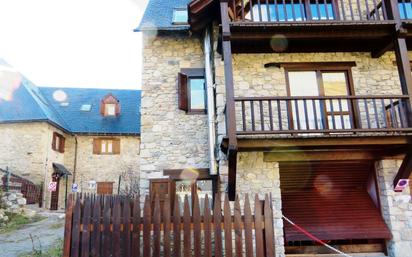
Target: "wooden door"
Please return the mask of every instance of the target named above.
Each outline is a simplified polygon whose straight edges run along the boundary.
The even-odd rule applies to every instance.
[[[113,194],[113,186],[114,182],[97,182],[97,194],[109,194],[109,195]]]
[[[159,197],[161,208],[163,208],[164,202],[167,200],[171,201],[171,203],[173,203],[174,197],[174,192],[172,192],[171,184],[171,180],[169,179],[152,179],[150,182],[150,197],[152,205],[152,209],[154,209],[154,204],[155,196],[158,195]]]
[[[56,182],[57,183],[56,188],[56,190],[51,192],[51,201],[50,210],[57,210],[58,208],[59,192],[60,176],[56,174],[53,174],[52,177],[52,182]]]

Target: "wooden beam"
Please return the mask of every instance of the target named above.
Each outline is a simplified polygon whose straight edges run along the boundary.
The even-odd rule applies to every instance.
[[[389,51],[394,48],[394,43],[392,39],[391,41],[385,44],[385,46],[373,51],[372,50],[371,57],[374,58],[379,58],[383,55],[388,51]]]
[[[222,25],[222,44],[224,64],[225,81],[226,95],[226,121],[227,135],[229,139],[228,146],[228,183],[228,192],[229,200],[234,201],[236,194],[236,176],[237,154],[236,120],[235,106],[234,95],[233,76],[232,57],[230,37],[230,30],[228,12],[228,0],[221,0],[220,4],[220,8]]]
[[[272,152],[264,153],[264,162],[279,162],[302,161],[327,161],[354,160],[375,160],[380,159],[378,155],[371,151],[281,151],[277,152]]]
[[[326,137],[320,138],[307,138],[271,139],[258,139],[254,138],[246,139],[238,139],[238,148],[240,152],[247,148],[251,149],[256,148],[268,148],[277,149],[287,147],[295,148],[304,147],[317,147],[340,146],[350,146],[354,147],[365,146],[370,146],[387,145],[391,146],[398,145],[405,145],[409,144],[409,136],[389,136],[385,137],[381,136],[377,136],[373,137],[342,137],[330,138]]]
[[[402,163],[397,173],[393,182],[393,186],[396,187],[400,179],[408,179],[410,176],[412,172],[412,150],[411,148],[404,158]]]
[[[236,181],[237,157],[237,151],[235,150],[229,150],[228,155],[228,193],[229,199],[230,201],[234,201],[236,197]]]
[[[412,126],[412,80],[410,60],[409,61],[408,50],[406,44],[406,40],[402,38],[396,39],[394,44],[395,48],[395,53],[398,70],[401,85],[402,93],[405,95],[409,95],[408,101],[406,101],[407,119],[409,127]]]

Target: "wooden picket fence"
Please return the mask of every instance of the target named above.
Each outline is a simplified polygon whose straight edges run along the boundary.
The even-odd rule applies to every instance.
[[[212,200],[206,197],[201,211],[198,197],[194,196],[192,207],[189,203],[189,198],[185,196],[182,212],[179,208],[180,204],[179,197],[175,197],[173,207],[167,199],[161,204],[157,196],[155,197],[153,210],[152,211],[153,202],[146,196],[142,213],[138,197],[133,199],[120,196],[76,195],[69,195],[66,217],[64,244],[64,257],[107,256],[117,257],[121,256],[146,257],[170,256],[179,257],[199,256],[212,257],[244,257],[275,257],[275,252],[273,218],[272,207],[269,196],[265,195],[265,200],[261,202],[256,194],[254,205],[254,216],[247,194],[245,198],[243,212],[238,197],[231,208],[227,195],[222,203],[219,197],[215,197],[213,208],[209,207]]]

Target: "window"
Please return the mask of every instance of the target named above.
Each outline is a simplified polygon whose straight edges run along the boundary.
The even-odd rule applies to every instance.
[[[178,76],[178,91],[179,105],[179,109],[184,110],[188,113],[206,113],[206,95],[205,86],[204,69],[182,69]]]
[[[64,153],[65,143],[65,138],[60,134],[56,132],[53,133],[52,145],[52,149],[61,153]]]
[[[93,140],[93,153],[96,154],[104,154],[108,155],[113,154],[120,154],[120,139],[108,138],[97,138]]]
[[[315,20],[335,20],[334,5],[333,0],[320,0],[316,1],[306,0],[287,0],[283,2],[281,0],[277,0],[276,3],[265,4],[265,3],[258,4],[254,4],[251,12],[246,15],[246,18],[255,21],[292,21]]]
[[[172,23],[177,25],[182,24],[187,24],[188,22],[188,13],[186,8],[177,8],[173,10],[173,18]]]
[[[92,108],[91,104],[83,104],[80,109],[82,111],[87,112],[91,111],[91,106]]]
[[[110,116],[108,117],[115,116],[119,116],[120,114],[120,101],[115,97],[111,94],[107,94],[102,100],[100,106],[100,111],[101,115],[106,116]]]
[[[107,116],[115,116],[116,114],[115,108],[115,104],[105,104],[105,112]]]
[[[351,95],[352,90],[350,78],[350,68],[334,67],[325,63],[324,67],[314,68],[298,68],[286,69],[288,85],[288,91],[290,96],[344,96]],[[353,128],[353,115],[349,115],[353,109],[349,100],[341,99],[343,100],[316,100],[310,101],[299,100],[289,106],[293,122],[292,124],[293,128],[298,130],[313,129],[348,129]],[[343,117],[335,120],[333,124],[333,117]]]
[[[399,0],[398,3],[399,11],[401,20],[402,19],[412,19],[412,2],[408,0],[409,1],[403,1]]]

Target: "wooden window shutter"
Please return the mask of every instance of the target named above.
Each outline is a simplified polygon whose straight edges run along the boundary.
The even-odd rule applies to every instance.
[[[188,77],[186,74],[178,72],[178,95],[179,109],[183,110],[187,112],[188,110]]]
[[[115,112],[116,116],[120,115],[120,105],[121,104],[117,103],[115,105]]]
[[[93,140],[93,154],[101,154],[101,139],[96,138],[94,139]]]
[[[113,139],[113,154],[120,154],[120,139]]]
[[[105,116],[105,103],[102,101],[101,100],[100,107],[100,114],[104,116]]]
[[[57,149],[56,145],[56,141],[57,133],[55,132],[53,132],[52,143],[52,149],[55,150]]]
[[[59,152],[64,153],[65,145],[65,139],[62,135],[60,138]]]

